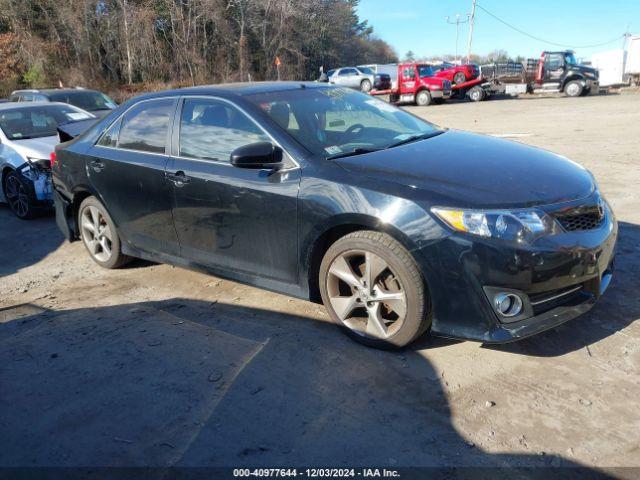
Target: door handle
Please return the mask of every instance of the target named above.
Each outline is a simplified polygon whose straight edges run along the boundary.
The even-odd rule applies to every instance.
[[[168,173],[166,173],[166,178],[171,181],[173,182],[176,187],[181,187],[190,182],[190,179],[183,171],[179,171],[174,174]]]
[[[96,172],[101,172],[103,169],[104,171],[105,166],[103,162],[99,160],[94,160],[90,162],[90,164],[91,168]]]

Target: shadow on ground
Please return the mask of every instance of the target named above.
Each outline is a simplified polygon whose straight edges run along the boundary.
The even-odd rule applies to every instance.
[[[602,473],[585,469],[576,470],[573,463],[553,455],[494,455],[467,443],[453,427],[448,401],[436,372],[425,358],[412,351],[389,353],[358,346],[331,325],[301,317],[246,307],[176,298],[164,301],[50,312],[28,304],[0,310],[0,467],[102,466],[125,467],[168,467],[371,466],[501,467],[500,475],[515,478],[549,478],[550,469],[514,470],[524,467],[552,467],[563,478],[604,478]],[[495,477],[496,470],[487,470],[487,478]]]
[[[31,220],[21,220],[14,215],[7,204],[0,203],[0,278],[14,273],[41,260],[54,251],[62,244],[64,237],[55,224],[53,213],[48,213]]]

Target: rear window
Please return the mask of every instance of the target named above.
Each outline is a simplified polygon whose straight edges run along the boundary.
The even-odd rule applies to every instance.
[[[143,101],[134,106],[124,115],[120,129],[120,133],[118,143],[118,148],[123,148],[127,149],[153,153],[164,153],[168,133],[170,116],[174,101],[173,99],[160,99],[156,100]]]
[[[117,105],[114,101],[104,94],[100,92],[81,90],[73,91],[54,92],[49,95],[50,101],[67,103],[90,112],[104,110],[113,110]]]
[[[40,105],[38,106],[22,106],[14,109],[0,110],[0,127],[8,139],[13,140],[20,140],[53,136],[57,135],[57,126],[59,124],[94,118],[94,116],[78,110],[72,106],[66,105]]]

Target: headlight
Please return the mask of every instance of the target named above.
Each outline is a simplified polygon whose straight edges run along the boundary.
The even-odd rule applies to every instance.
[[[488,238],[494,238],[521,243],[530,243],[542,236],[557,233],[561,230],[554,220],[544,213],[535,209],[493,210],[463,210],[435,207],[430,210],[454,230]]]
[[[429,86],[429,89],[432,90],[441,90],[442,88],[441,86],[433,85]]]

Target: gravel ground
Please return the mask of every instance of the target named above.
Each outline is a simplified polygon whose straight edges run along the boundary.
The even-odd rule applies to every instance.
[[[80,243],[65,243],[51,216],[21,223],[1,204],[0,208],[0,466],[289,466],[312,465],[463,466],[581,465],[595,468],[640,467],[640,297],[640,158],[640,94],[623,94],[574,99],[556,98],[496,99],[477,104],[453,103],[409,110],[441,125],[502,136],[562,153],[593,171],[619,219],[621,228],[616,274],[608,293],[589,314],[537,337],[500,347],[425,337],[403,352],[379,352],[353,343],[329,323],[323,307],[186,270],[139,261],[119,271],[102,270],[91,261]],[[633,478],[640,470],[611,470],[614,476]]]

